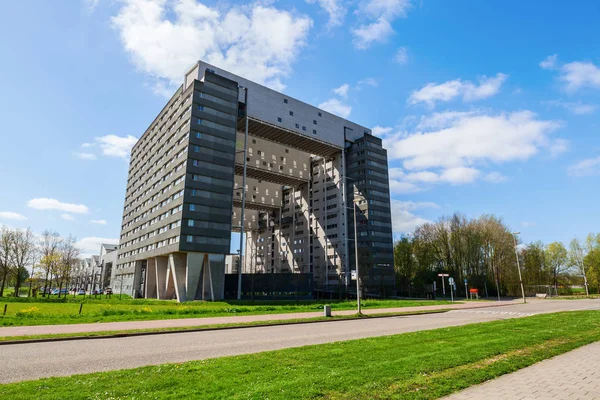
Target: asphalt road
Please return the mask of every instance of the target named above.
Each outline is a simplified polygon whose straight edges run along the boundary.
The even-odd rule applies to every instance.
[[[178,333],[143,336],[7,345],[0,346],[0,383],[5,383],[51,377],[122,369],[173,362],[180,362],[233,355],[254,353],[285,348],[409,332],[533,315],[543,313],[591,309],[600,309],[600,300],[535,300],[530,303],[485,309],[457,310],[441,314],[344,321],[199,332]]]

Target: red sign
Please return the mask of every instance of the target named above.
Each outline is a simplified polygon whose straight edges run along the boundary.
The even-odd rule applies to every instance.
[[[437,275],[439,276],[437,277],[448,277],[449,275],[450,274],[445,274],[441,273]]]
[[[469,292],[472,293],[478,293],[478,289],[470,289]]]

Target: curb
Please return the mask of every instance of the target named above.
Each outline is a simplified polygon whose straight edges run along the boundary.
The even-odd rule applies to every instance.
[[[371,316],[364,314],[367,317],[355,317],[338,319],[307,321],[298,321],[282,322],[270,324],[266,323],[260,324],[217,327],[210,328],[182,329],[163,331],[137,332],[128,332],[94,336],[79,336],[18,340],[0,341],[0,346],[8,345],[25,344],[53,342],[80,340],[90,340],[107,339],[129,337],[170,334],[202,332],[224,330],[242,329],[264,327],[266,327],[320,323],[325,323],[351,321],[361,319],[369,319],[416,316],[420,315],[437,314],[445,313],[453,310],[451,309],[443,309],[441,310],[434,310],[426,312],[418,312],[403,314],[377,315]]]

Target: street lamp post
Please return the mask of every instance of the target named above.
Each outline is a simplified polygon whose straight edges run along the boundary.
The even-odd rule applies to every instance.
[[[358,314],[361,314],[361,306],[360,299],[361,295],[360,290],[360,276],[359,271],[358,248],[358,240],[357,229],[356,206],[357,208],[356,201],[357,196],[363,199],[365,198],[362,195],[358,194],[355,189],[353,199],[353,208],[354,230],[354,236],[355,258],[356,279],[357,285],[357,310]]]
[[[358,243],[357,228],[356,207],[356,203],[354,198],[353,201],[353,211],[354,227],[354,231],[355,263],[356,274],[357,294],[357,311],[359,315],[361,314],[360,291],[360,277],[359,273],[358,250]]]
[[[523,302],[524,303],[526,303],[526,299],[524,289],[521,272],[519,259],[517,246],[516,235],[520,234],[520,232],[513,232],[512,234],[514,242],[515,252],[516,257],[519,276],[520,285],[522,294]]]

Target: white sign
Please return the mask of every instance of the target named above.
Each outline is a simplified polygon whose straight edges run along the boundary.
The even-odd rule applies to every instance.
[[[454,279],[451,277],[450,276],[448,280],[450,285],[454,285]]]
[[[438,274],[438,277],[449,277],[449,274],[445,274],[442,273]]]
[[[351,280],[356,280],[357,278],[356,274],[356,270],[351,270]]]

